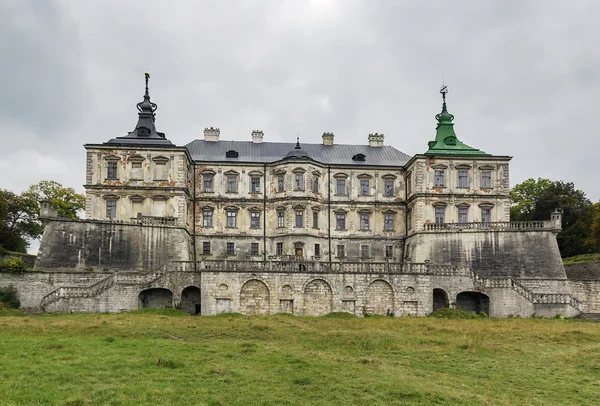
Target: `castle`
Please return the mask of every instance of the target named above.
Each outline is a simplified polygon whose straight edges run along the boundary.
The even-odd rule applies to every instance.
[[[229,311],[250,314],[287,313],[316,316],[334,312],[424,316],[439,308],[450,307],[486,313],[492,317],[576,315],[585,312],[600,312],[599,300],[591,298],[600,290],[598,282],[579,285],[568,280],[555,239],[562,226],[560,212],[543,222],[509,222],[509,156],[488,154],[461,142],[454,131],[454,116],[447,111],[445,86],[435,136],[425,153],[410,156],[384,143],[384,134],[368,134],[368,145],[337,145],[331,132],[322,134],[322,144],[264,142],[265,133],[253,130],[247,141],[221,140],[219,128],[205,128],[203,137],[183,146],[174,145],[155,127],[157,105],[150,100],[147,72],[144,100],[137,104],[138,121],[132,132],[100,144],[86,144],[86,220],[60,219],[47,202],[42,203],[42,215],[46,225],[34,271],[19,275],[1,275],[0,284],[16,286],[23,307],[52,312],[118,312],[150,307],[177,307],[192,314],[213,315]]]

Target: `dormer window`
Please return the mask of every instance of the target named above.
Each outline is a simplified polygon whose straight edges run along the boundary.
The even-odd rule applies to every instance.
[[[352,158],[353,161],[364,162],[366,156],[363,154],[360,153],[355,155]]]
[[[226,152],[226,158],[238,158],[239,156],[238,152],[234,150],[230,150]]]

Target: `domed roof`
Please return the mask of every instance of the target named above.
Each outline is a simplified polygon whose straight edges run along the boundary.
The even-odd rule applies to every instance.
[[[301,148],[299,141],[299,137],[297,137],[297,142],[295,148],[288,152],[285,158],[283,159],[289,159],[293,158],[298,159],[310,159],[310,157],[308,153]]]

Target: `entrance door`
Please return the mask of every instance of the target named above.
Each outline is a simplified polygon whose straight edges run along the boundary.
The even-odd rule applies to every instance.
[[[296,247],[295,250],[296,257],[303,258],[303,248],[301,247]]]

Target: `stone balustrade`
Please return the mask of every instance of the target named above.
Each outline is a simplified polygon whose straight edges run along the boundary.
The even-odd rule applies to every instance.
[[[292,260],[248,261],[225,260],[202,260],[197,263],[197,271],[227,272],[252,272],[303,273],[366,273],[381,274],[385,273],[400,274],[416,274],[450,276],[467,276],[469,272],[456,266],[422,263],[365,262],[327,262]]]
[[[449,232],[474,230],[475,231],[532,231],[547,230],[551,231],[556,229],[555,223],[549,219],[544,221],[526,221],[504,222],[482,222],[460,223],[427,223],[423,225],[423,231],[445,231]]]
[[[143,225],[166,225],[173,226],[177,225],[177,217],[168,217],[146,216],[141,216],[136,218]]]

